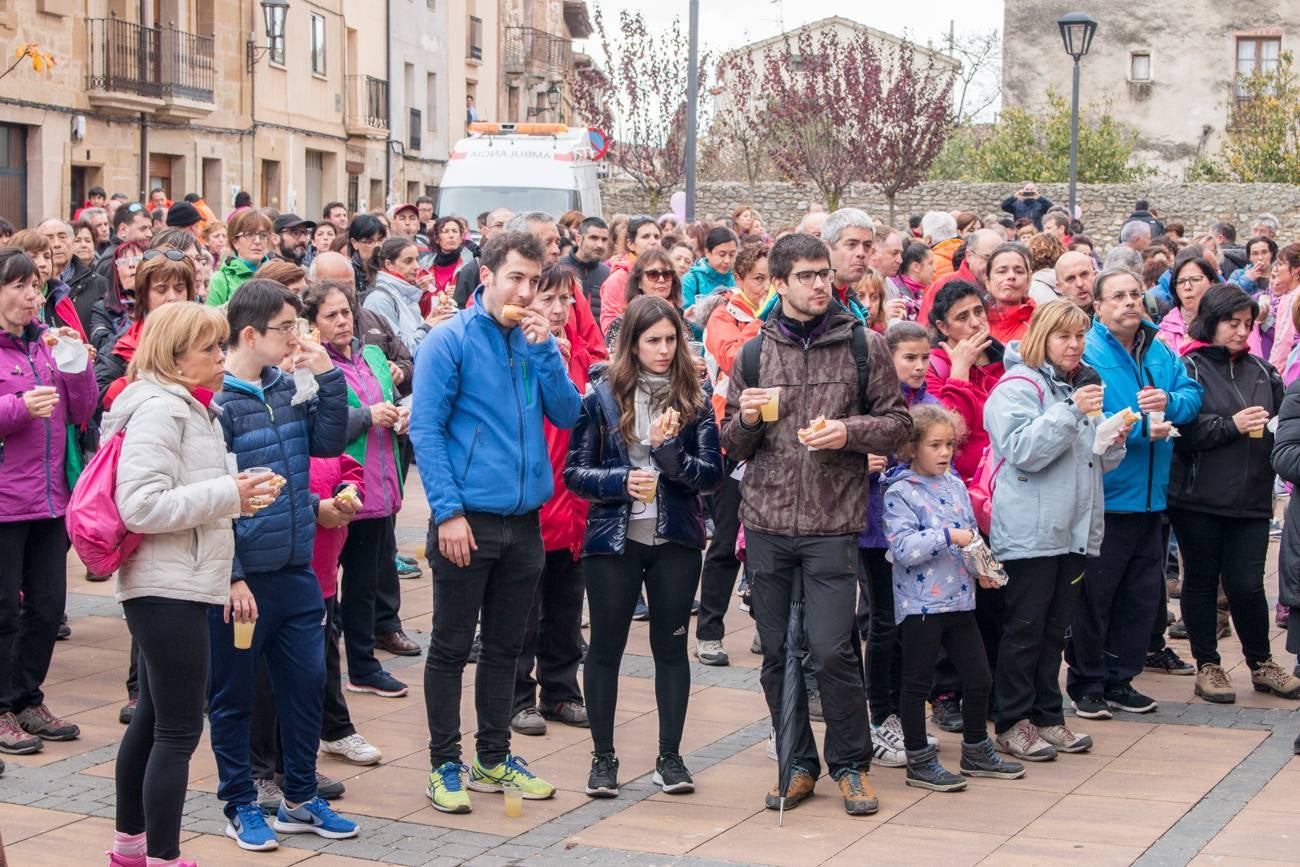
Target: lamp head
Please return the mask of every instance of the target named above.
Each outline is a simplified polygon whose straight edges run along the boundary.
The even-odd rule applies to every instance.
[[[1083,12],[1071,12],[1059,18],[1057,22],[1066,51],[1076,62],[1088,53],[1099,23]]]

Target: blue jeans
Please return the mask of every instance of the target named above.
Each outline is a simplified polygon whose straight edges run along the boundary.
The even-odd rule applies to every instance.
[[[275,698],[285,774],[282,788],[286,800],[298,804],[316,797],[316,755],[320,737],[325,666],[321,631],[325,610],[318,582],[309,564],[245,577],[257,603],[258,615],[251,649],[244,651],[234,649],[232,624],[223,622],[222,609],[214,607],[209,615],[212,663],[209,684],[209,716],[212,746],[219,773],[218,797],[225,803],[226,816],[233,816],[237,806],[254,803],[256,794],[251,775],[250,722],[256,688],[255,660],[264,655]]]

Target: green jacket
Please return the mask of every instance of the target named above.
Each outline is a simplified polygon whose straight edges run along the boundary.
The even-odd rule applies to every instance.
[[[231,257],[225,261],[217,272],[212,275],[209,286],[209,291],[205,303],[209,306],[220,306],[226,304],[242,284],[252,277],[261,263],[254,265],[238,257]]]

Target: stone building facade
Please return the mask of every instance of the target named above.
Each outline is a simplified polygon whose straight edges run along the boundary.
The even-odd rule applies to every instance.
[[[1274,66],[1282,52],[1300,49],[1300,2],[1219,3],[1212,0],[1191,0],[1174,8],[1159,4],[1138,4],[1116,0],[1005,0],[1003,30],[1003,105],[1042,108],[1049,87],[1068,99],[1071,94],[1073,61],[1065,52],[1056,22],[1061,15],[1081,8],[1100,23],[1089,54],[1081,61],[1081,102],[1109,102],[1115,118],[1138,130],[1138,159],[1180,180],[1187,165],[1200,156],[1216,155],[1228,120],[1230,103],[1237,98],[1237,76]]]
[[[1077,192],[1087,233],[1100,245],[1115,243],[1121,225],[1138,199],[1147,199],[1164,220],[1183,222],[1189,235],[1204,232],[1214,222],[1227,219],[1244,232],[1254,217],[1267,211],[1280,218],[1283,238],[1300,237],[1300,198],[1292,186],[1280,184],[1151,183],[1147,184],[1081,184]],[[821,201],[815,188],[785,183],[762,183],[752,189],[741,183],[706,182],[698,185],[696,212],[702,219],[727,215],[744,202],[758,210],[768,231],[797,223],[810,203]],[[908,214],[930,210],[968,210],[982,215],[998,211],[1002,200],[1014,191],[1012,185],[943,181],[929,182],[899,194],[896,203],[897,223],[904,223]],[[632,183],[610,180],[602,184],[602,202],[607,216],[645,212],[646,198]],[[845,196],[843,205],[861,208],[884,220],[888,204],[878,189],[854,185]],[[1056,203],[1069,201],[1066,184],[1039,184],[1040,193]]]

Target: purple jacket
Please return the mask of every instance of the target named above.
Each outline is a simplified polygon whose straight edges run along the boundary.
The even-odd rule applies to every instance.
[[[394,451],[394,437],[389,429],[370,425],[367,407],[396,397],[390,392],[386,394],[383,387],[363,356],[360,342],[354,339],[352,357],[345,357],[332,346],[327,347],[332,360],[343,373],[350,396],[355,396],[363,408],[359,409],[349,401],[349,443],[354,440],[354,419],[365,414],[362,422],[366,443],[363,465],[364,492],[361,509],[355,520],[385,517],[395,514],[402,505],[402,487],[399,479],[397,457]]]
[[[879,473],[871,473],[869,477],[869,494],[867,506],[867,526],[858,538],[858,548],[863,549],[875,548],[884,549],[889,547],[884,524],[884,494]],[[924,385],[915,391],[905,384],[899,383],[906,404],[909,409],[913,406],[927,404],[939,404],[938,399],[928,393]],[[892,455],[889,458],[889,466],[893,467],[896,463]]]
[[[98,394],[93,367],[89,364],[82,374],[66,375],[56,368],[50,350],[39,337],[46,327],[33,323],[25,328],[21,337],[0,330],[0,523],[46,519],[64,516],[70,494],[64,467],[67,438],[67,424],[84,424],[91,420],[96,408]],[[33,419],[26,409],[22,394],[34,387],[56,385],[60,398],[49,419]]]

